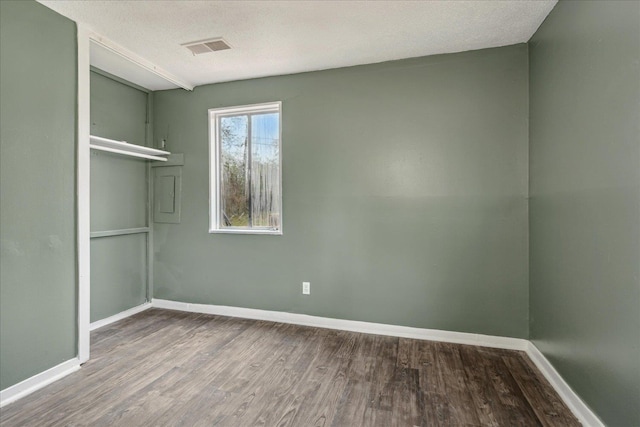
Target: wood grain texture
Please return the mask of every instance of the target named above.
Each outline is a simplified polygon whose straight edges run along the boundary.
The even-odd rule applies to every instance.
[[[79,371],[2,409],[0,416],[0,426],[149,426],[399,426],[580,426],[577,420],[523,352],[355,333],[252,320],[151,309],[92,332],[92,359]]]

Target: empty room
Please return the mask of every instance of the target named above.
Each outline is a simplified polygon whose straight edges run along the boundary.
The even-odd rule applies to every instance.
[[[589,426],[640,427],[640,0],[318,1],[0,0],[0,426]]]

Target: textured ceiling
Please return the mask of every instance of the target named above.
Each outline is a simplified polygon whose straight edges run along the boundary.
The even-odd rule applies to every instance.
[[[397,59],[494,47],[527,42],[554,6],[557,0],[444,1],[160,1],[38,0],[43,4],[148,60],[187,82],[195,85],[356,65]],[[180,44],[222,36],[233,48],[229,50],[194,56]],[[146,85],[151,89],[161,89],[175,86],[158,87],[156,81]]]

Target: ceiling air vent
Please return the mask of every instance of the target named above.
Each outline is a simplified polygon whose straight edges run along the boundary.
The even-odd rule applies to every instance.
[[[221,38],[211,39],[186,43],[181,45],[192,51],[191,52],[195,55],[230,49],[232,48],[228,43]]]

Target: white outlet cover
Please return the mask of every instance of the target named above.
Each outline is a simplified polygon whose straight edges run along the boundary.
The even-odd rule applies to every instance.
[[[310,282],[303,282],[302,285],[302,290],[303,294],[309,295],[310,293]]]

